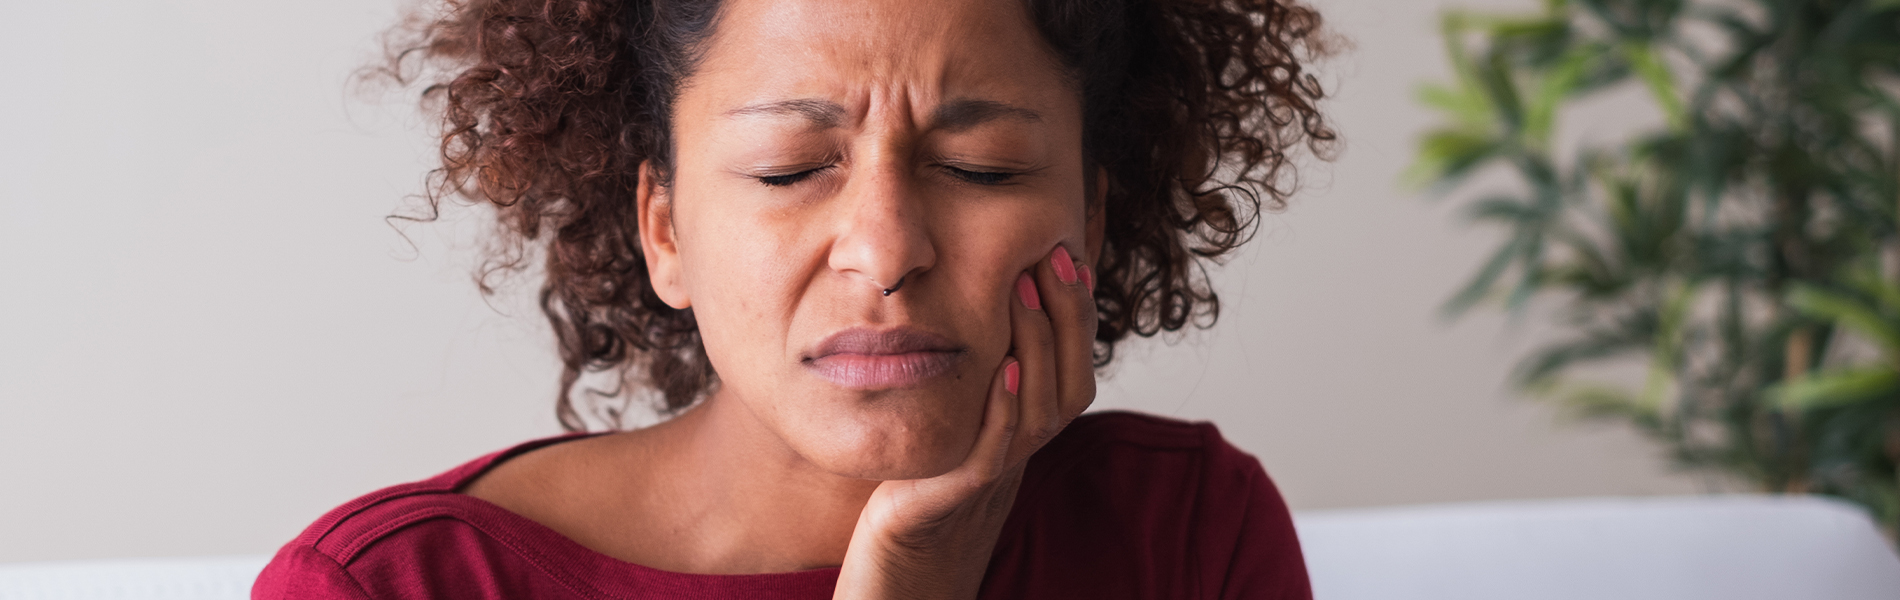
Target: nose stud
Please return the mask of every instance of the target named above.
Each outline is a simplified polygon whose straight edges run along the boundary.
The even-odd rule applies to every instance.
[[[903,286],[906,277],[900,277],[900,279],[891,287],[882,290],[882,295],[887,297],[897,291]]]

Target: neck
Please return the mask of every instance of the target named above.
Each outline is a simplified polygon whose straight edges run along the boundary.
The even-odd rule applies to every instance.
[[[692,553],[699,572],[783,572],[841,565],[858,517],[879,482],[839,476],[819,469],[783,443],[776,433],[763,426],[744,402],[722,389],[683,415],[654,428],[656,447],[661,449],[667,486],[677,491],[684,519],[677,524],[689,528],[698,547]]]

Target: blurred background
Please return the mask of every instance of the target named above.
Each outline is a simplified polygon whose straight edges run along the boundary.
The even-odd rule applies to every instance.
[[[476,211],[450,211],[440,223],[392,228],[385,216],[412,206],[434,155],[412,95],[353,90],[349,75],[378,56],[377,36],[400,17],[391,0],[270,3],[211,0],[150,1],[16,2],[0,29],[0,299],[0,561],[269,553],[330,508],[373,489],[425,477],[522,440],[559,433],[551,408],[558,367],[543,320],[523,298],[532,281],[485,300],[469,280],[481,224]],[[1536,0],[1316,0],[1331,27],[1354,45],[1321,70],[1344,146],[1337,161],[1306,166],[1303,191],[1286,211],[1264,216],[1256,241],[1212,276],[1225,304],[1214,329],[1125,346],[1095,405],[1215,422],[1234,443],[1258,456],[1296,510],[1544,497],[1693,494],[1738,487],[1718,478],[1674,472],[1660,447],[1619,422],[1577,422],[1552,405],[1521,396],[1508,382],[1515,361],[1556,334],[1542,319],[1481,310],[1449,323],[1439,310],[1506,234],[1463,225],[1455,202],[1434,200],[1400,177],[1416,159],[1418,139],[1441,118],[1414,99],[1420,83],[1452,79],[1439,34],[1440,11],[1448,6],[1536,13]],[[1560,138],[1651,126],[1663,119],[1640,92],[1593,99]]]

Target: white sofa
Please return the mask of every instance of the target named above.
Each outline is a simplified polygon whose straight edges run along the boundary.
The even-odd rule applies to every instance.
[[[1318,600],[1584,600],[1900,600],[1900,559],[1861,508],[1818,497],[1737,495],[1719,496],[1502,502],[1307,512],[1295,516]]]
[[[1318,600],[1566,600],[1570,599],[1661,600],[1900,600],[1900,558],[1861,510],[1843,503],[1812,497],[1740,496],[1693,497],[1499,502],[1304,512],[1295,516]],[[236,600],[248,597],[248,586],[267,556],[0,564],[0,600]]]

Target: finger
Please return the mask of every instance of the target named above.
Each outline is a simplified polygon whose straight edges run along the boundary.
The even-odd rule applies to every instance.
[[[1020,415],[1012,459],[1020,462],[1060,431],[1061,417],[1056,399],[1058,390],[1052,326],[1041,301],[1040,285],[1034,280],[1032,271],[1019,274],[1012,310],[1012,355],[1021,362],[1021,377],[1018,396]]]
[[[1092,403],[1096,393],[1096,385],[1092,351],[1098,320],[1098,314],[1089,285],[1086,266],[1074,260],[1066,248],[1058,246],[1038,268],[1043,310],[1052,326],[1055,382],[1058,392],[1056,400],[1059,422],[1064,426]]]
[[[1019,402],[1015,388],[1020,380],[1020,366],[1017,360],[1006,357],[1003,365],[995,374],[988,393],[984,418],[976,441],[964,463],[955,470],[965,472],[974,483],[985,483],[998,477],[1010,465],[1010,450],[1019,427]]]

